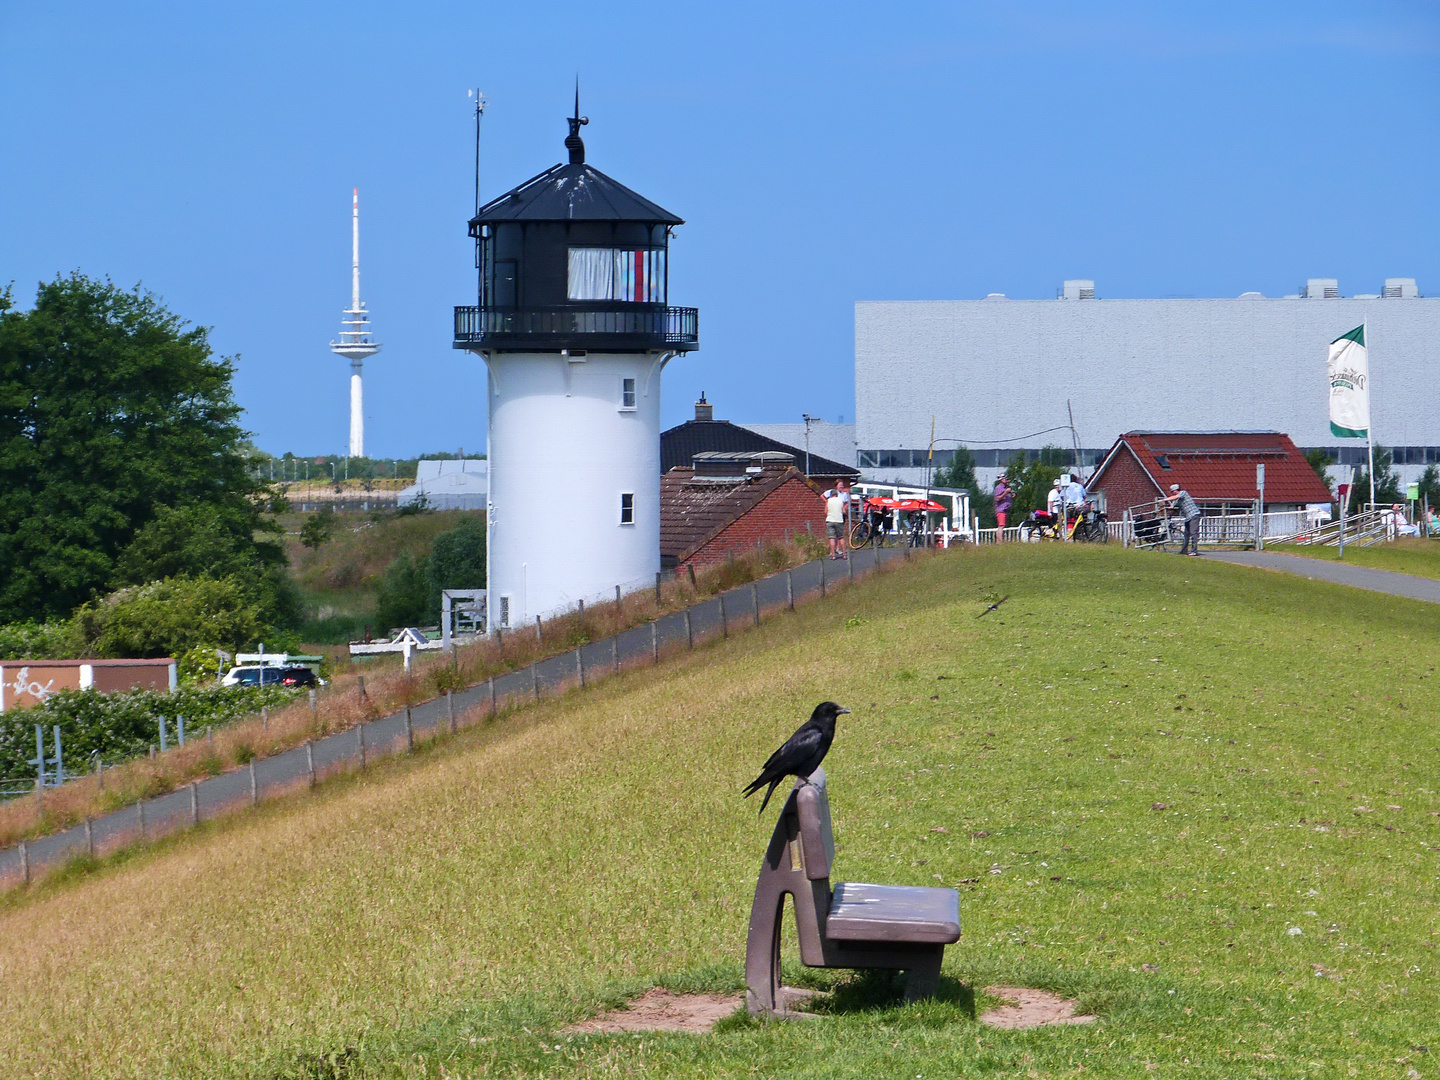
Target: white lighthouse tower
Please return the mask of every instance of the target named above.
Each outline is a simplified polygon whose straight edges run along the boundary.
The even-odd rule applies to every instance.
[[[557,165],[480,208],[469,227],[480,248],[479,304],[455,309],[455,347],[478,353],[487,363],[489,481],[487,578],[489,629],[523,626],[589,601],[652,584],[659,569],[660,375],[669,359],[698,346],[698,311],[668,306],[668,242],[680,219],[585,163],[577,96],[575,115],[569,118],[568,163]]]
[[[349,456],[364,457],[364,433],[362,367],[364,360],[378,352],[382,346],[371,339],[367,310],[360,297],[358,198],[358,187],[352,193],[352,303],[350,308],[345,310],[339,340],[331,342],[332,352],[351,360]]]

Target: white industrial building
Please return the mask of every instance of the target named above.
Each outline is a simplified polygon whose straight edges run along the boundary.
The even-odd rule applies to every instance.
[[[418,461],[416,483],[400,491],[397,496],[397,505],[406,506],[422,501],[426,508],[434,510],[469,510],[482,511],[487,508],[488,484],[488,461],[481,459],[423,459]]]
[[[1011,300],[997,293],[978,301],[857,302],[855,315],[856,461],[867,477],[923,483],[933,416],[937,465],[947,463],[957,443],[968,445],[986,482],[1019,450],[1033,455],[1048,444],[1072,449],[1071,414],[1083,464],[1091,468],[1125,431],[1279,430],[1303,448],[1326,447],[1344,464],[1363,464],[1365,444],[1330,435],[1326,359],[1328,343],[1363,322],[1368,324],[1373,433],[1376,443],[1394,449],[1403,480],[1413,481],[1428,463],[1440,463],[1440,297],[1420,297],[1414,279],[1388,279],[1380,293],[1341,297],[1335,279],[1311,279],[1297,295],[1276,299],[1249,292],[1232,299],[1101,299],[1091,281],[1068,281],[1056,300]]]

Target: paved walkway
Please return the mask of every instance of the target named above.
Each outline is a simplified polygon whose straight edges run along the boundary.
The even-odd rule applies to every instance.
[[[1377,592],[1440,604],[1440,580],[1349,564],[1266,551],[1216,551],[1203,553],[1205,557],[1215,560],[1292,573],[1312,579],[1341,584]]]

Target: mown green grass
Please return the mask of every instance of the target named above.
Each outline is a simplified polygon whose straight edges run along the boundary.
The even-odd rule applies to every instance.
[[[1368,547],[1346,546],[1343,561],[1352,564],[1440,579],[1440,541],[1429,539],[1405,538]],[[1305,557],[1331,561],[1341,561],[1337,547],[1323,547],[1292,545],[1267,545],[1267,549]]]
[[[633,674],[345,781],[45,888],[0,912],[0,1063],[22,1076],[645,1076],[928,1077],[990,1074],[1225,1077],[1434,1076],[1440,1048],[1436,964],[1440,822],[1435,771],[1439,611],[1430,606],[1237,567],[1125,551],[1014,545],[923,560],[661,669]],[[822,1020],[764,1026],[736,1017],[711,1036],[564,1036],[563,1025],[657,984],[679,989],[738,989],[753,879],[773,818],[737,796],[765,756],[824,697],[851,706],[828,762],[842,878],[959,887],[966,935],[948,951],[940,999],[905,1008],[894,981],[793,968],[794,980],[840,989]],[[1101,1016],[1097,1025],[1004,1033],[974,1023],[975,1000],[992,984],[1032,985],[1072,995]]]

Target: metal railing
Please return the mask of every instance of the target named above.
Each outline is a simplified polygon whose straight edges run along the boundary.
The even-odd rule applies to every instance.
[[[670,345],[695,345],[698,341],[698,309],[671,307],[624,310],[565,307],[523,309],[499,309],[474,306],[457,306],[454,310],[454,339],[457,344],[487,344],[491,338],[518,337],[585,338],[590,337],[645,337]]]

